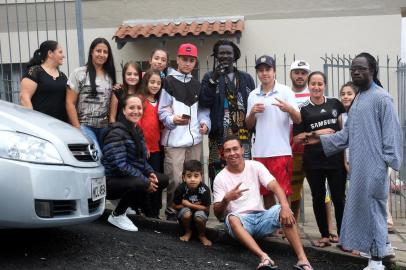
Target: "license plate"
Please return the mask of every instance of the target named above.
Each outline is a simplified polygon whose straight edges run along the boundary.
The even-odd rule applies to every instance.
[[[106,182],[105,177],[101,177],[103,178],[92,178],[91,180],[91,184],[92,200],[95,201],[100,199],[106,196]]]

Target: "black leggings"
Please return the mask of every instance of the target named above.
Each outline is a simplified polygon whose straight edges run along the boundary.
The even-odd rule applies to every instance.
[[[163,174],[155,172],[158,179],[158,187],[157,191],[150,194],[145,190],[149,187],[144,182],[144,181],[136,177],[129,176],[119,177],[107,177],[106,181],[107,185],[107,199],[113,200],[120,199],[119,203],[114,211],[114,215],[120,215],[125,213],[128,207],[130,207],[134,209],[141,208],[147,216],[151,216],[158,211],[162,206],[162,190],[167,187],[169,179]]]
[[[335,215],[338,235],[340,233],[345,201],[346,174],[344,169],[314,169],[312,170],[305,170],[305,174],[311,190],[313,204],[313,208],[318,227],[322,237],[329,237],[329,234],[326,213],[325,200],[326,192],[325,183],[326,177],[328,182],[330,192],[330,196],[333,202],[335,210]]]

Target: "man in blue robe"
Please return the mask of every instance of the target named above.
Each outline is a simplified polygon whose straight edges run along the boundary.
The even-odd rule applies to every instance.
[[[342,246],[354,250],[358,250],[371,255],[368,265],[364,270],[383,270],[382,258],[387,255],[387,235],[386,206],[388,197],[389,181],[387,172],[389,167],[398,171],[401,165],[403,141],[401,127],[390,96],[377,79],[378,69],[376,60],[369,53],[360,53],[352,62],[350,70],[353,83],[359,88],[359,92],[355,98],[349,110],[349,116],[344,128],[340,132],[330,135],[321,135],[320,139],[326,155],[331,155],[349,147],[350,182],[341,230],[340,238]],[[309,144],[318,139],[317,134],[313,134],[307,138]]]

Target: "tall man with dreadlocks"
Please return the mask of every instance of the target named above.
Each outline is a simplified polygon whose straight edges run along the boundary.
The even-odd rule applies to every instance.
[[[218,171],[220,171],[225,164],[222,158],[222,147],[224,138],[230,135],[237,135],[243,144],[245,159],[250,159],[251,155],[251,132],[245,127],[245,119],[247,108],[247,100],[250,92],[256,87],[253,78],[248,73],[238,70],[236,66],[236,61],[240,58],[241,54],[240,50],[233,42],[226,40],[220,40],[214,44],[212,57],[214,57],[213,70],[206,73],[203,78],[201,88],[199,103],[202,107],[210,108],[210,117],[212,125],[209,135],[209,146],[210,150],[209,159],[209,175],[212,181]]]
[[[378,71],[377,63],[374,57],[367,53],[360,53],[352,62],[350,69],[353,83],[359,88],[359,92],[355,98],[349,112],[347,122],[342,130],[334,134],[319,136],[326,155],[331,155],[349,147],[350,167],[350,182],[341,230],[340,240],[342,245],[351,249],[371,254],[368,266],[363,270],[383,270],[382,259],[388,252],[386,210],[386,205],[388,196],[389,182],[387,174],[388,166],[398,171],[401,165],[403,141],[401,127],[391,98],[387,91],[383,89],[377,77]],[[313,134],[307,138],[308,144],[318,140],[317,134]]]

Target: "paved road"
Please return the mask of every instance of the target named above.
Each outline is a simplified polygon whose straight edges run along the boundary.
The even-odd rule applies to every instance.
[[[178,240],[177,236],[161,233],[143,228],[138,232],[132,233],[122,231],[111,226],[103,218],[93,223],[69,227],[65,227],[54,229],[28,230],[0,230],[1,247],[0,258],[0,269],[135,269],[242,269],[255,269],[258,262],[256,258],[241,247],[216,244],[210,248],[205,248],[198,242],[183,243]],[[336,269],[362,269],[362,266],[345,263],[329,262],[324,257],[311,258],[315,269],[331,270]],[[295,261],[293,254],[276,251],[272,253],[272,257],[279,265],[281,269],[291,269]]]

